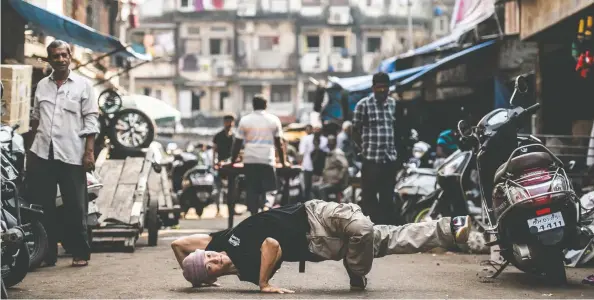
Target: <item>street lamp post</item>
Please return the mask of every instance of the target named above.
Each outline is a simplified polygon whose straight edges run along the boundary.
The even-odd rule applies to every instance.
[[[408,32],[409,50],[414,50],[413,36],[412,19],[412,2],[411,0],[407,0],[408,14]]]

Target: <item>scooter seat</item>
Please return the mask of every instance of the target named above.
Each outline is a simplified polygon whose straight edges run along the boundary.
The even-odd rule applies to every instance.
[[[506,165],[507,167],[507,172],[514,174],[520,171],[533,168],[544,167],[549,167],[554,161],[550,154],[543,152],[531,152],[514,157],[509,163],[509,167],[507,163],[502,164],[497,170],[494,177],[494,182],[499,182],[505,173]]]

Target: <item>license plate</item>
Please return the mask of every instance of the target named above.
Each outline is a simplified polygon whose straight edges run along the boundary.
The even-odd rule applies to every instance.
[[[557,212],[555,213],[546,215],[530,219],[527,222],[531,233],[538,233],[546,231],[565,226],[564,220],[561,212]]]
[[[299,195],[300,190],[298,189],[291,189],[289,192],[290,196],[294,197]]]

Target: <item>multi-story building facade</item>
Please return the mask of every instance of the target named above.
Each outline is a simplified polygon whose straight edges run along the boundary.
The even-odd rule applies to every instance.
[[[304,86],[303,103],[299,106],[307,110],[311,109],[315,93],[316,86],[308,81],[309,77],[319,80],[328,76],[345,77],[368,74],[376,71],[379,64],[383,59],[402,53],[411,48],[420,46],[430,41],[430,27],[432,15],[432,0],[417,0],[413,1],[403,0],[394,1],[382,0],[367,0],[363,1],[353,0],[308,0],[301,8],[301,22],[300,32],[302,44],[300,48],[300,64]],[[409,12],[411,18],[412,26],[411,30],[412,40],[409,36],[408,21]]]
[[[173,58],[135,70],[134,91],[172,99],[185,117],[190,117],[193,111],[212,112],[233,112],[241,114],[251,109],[250,99],[260,92],[270,99],[270,110],[290,122],[300,109],[310,107],[315,87],[308,79],[325,80],[328,76],[347,77],[373,73],[381,60],[427,43],[442,32],[434,32],[435,0],[232,0],[225,1],[145,0],[139,10],[141,26],[130,33],[149,32],[152,40],[164,30],[172,30],[175,38]],[[413,30],[408,30],[409,13]],[[129,36],[133,40],[147,40]],[[441,0],[447,6],[450,1]]]
[[[243,113],[251,110],[251,100],[255,94],[261,93],[270,100],[269,105],[269,110],[288,122],[294,121],[293,115],[295,100],[299,97],[298,84],[298,67],[296,51],[297,43],[295,31],[295,23],[296,15],[290,0],[243,0],[238,3],[236,26],[235,24],[237,52],[236,50],[235,94]]]

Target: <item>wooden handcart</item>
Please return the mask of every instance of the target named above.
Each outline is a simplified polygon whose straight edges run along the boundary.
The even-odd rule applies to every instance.
[[[135,250],[136,242],[144,230],[148,230],[148,246],[157,246],[158,232],[162,225],[162,216],[179,211],[179,205],[175,207],[171,194],[166,173],[161,171],[160,161],[161,151],[159,143],[153,143],[150,147],[136,155],[130,156],[120,159],[112,159],[108,158],[107,148],[102,151],[97,160],[96,169],[104,186],[96,201],[100,213],[99,226],[92,229],[92,247],[122,247],[127,251],[131,252]]]

